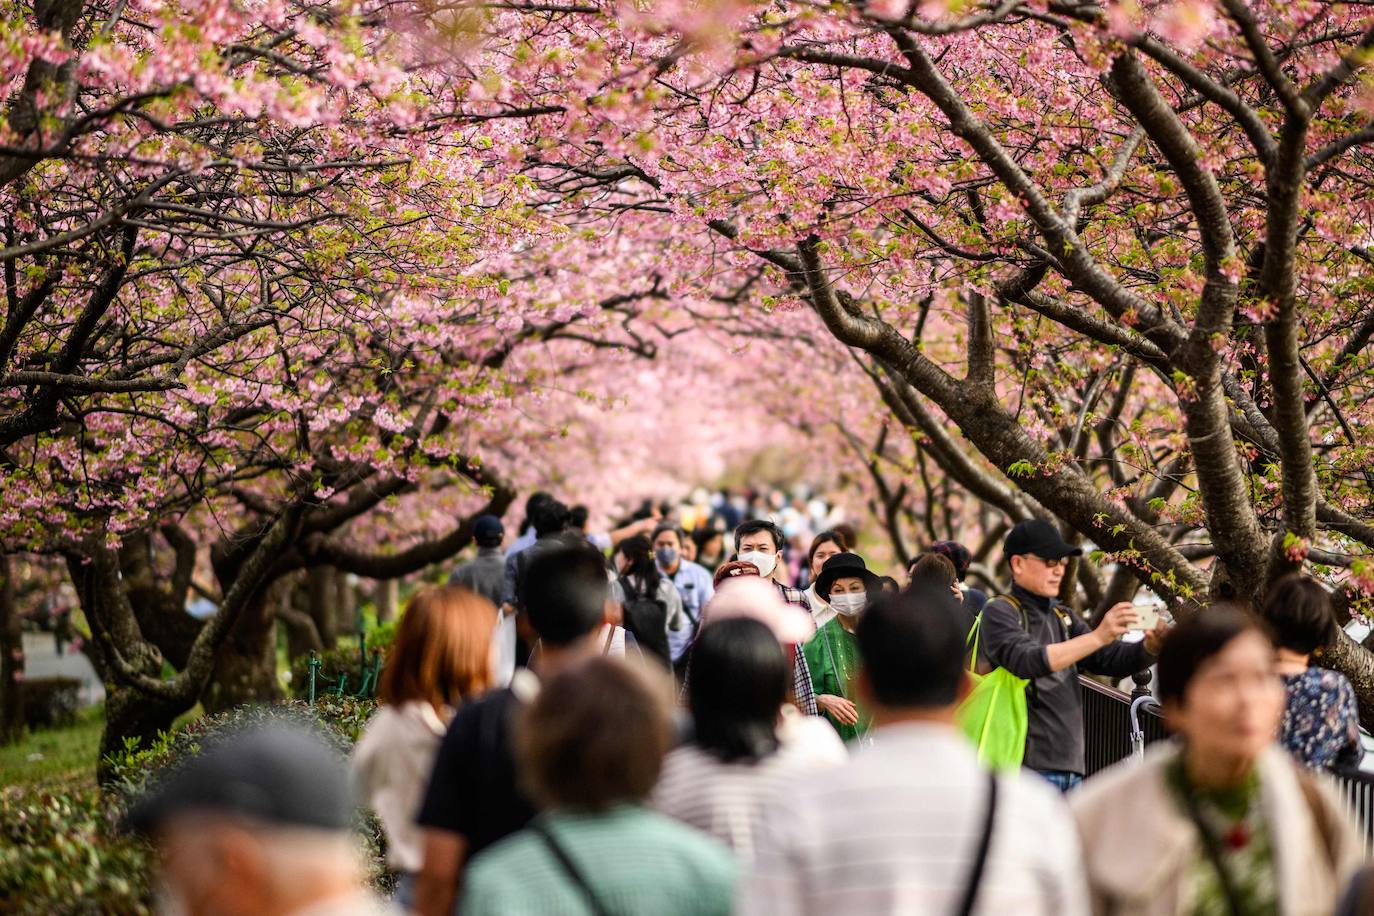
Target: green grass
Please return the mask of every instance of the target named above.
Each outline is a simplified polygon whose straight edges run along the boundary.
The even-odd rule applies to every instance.
[[[79,710],[74,724],[65,727],[30,731],[19,743],[0,747],[0,791],[23,788],[32,789],[56,788],[73,783],[94,782],[101,736],[104,726],[103,705],[96,705]],[[172,728],[177,728],[203,715],[203,708],[198,703],[193,709],[177,718]]]
[[[78,711],[75,724],[65,727],[31,731],[19,743],[0,747],[0,789],[47,787],[69,782],[93,779],[104,721],[103,706],[97,705]]]

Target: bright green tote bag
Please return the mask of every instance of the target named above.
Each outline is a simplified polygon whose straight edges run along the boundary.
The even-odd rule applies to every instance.
[[[961,703],[956,712],[958,724],[976,747],[980,762],[989,769],[998,770],[1012,769],[1020,766],[1024,756],[1028,725],[1026,690],[1029,682],[1000,667],[985,675],[975,673],[982,616],[981,612],[970,631],[966,645],[972,649],[967,667],[974,686],[969,696]]]

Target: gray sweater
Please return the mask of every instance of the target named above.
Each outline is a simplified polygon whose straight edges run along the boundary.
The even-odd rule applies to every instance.
[[[982,656],[989,662],[1031,682],[1027,689],[1028,731],[1024,765],[1033,769],[1085,773],[1085,755],[1081,697],[1077,676],[1079,671],[1115,677],[1126,677],[1149,666],[1154,661],[1141,643],[1114,643],[1057,672],[1051,672],[1045,646],[1088,634],[1092,629],[1067,607],[1014,586],[1011,595],[1019,601],[1024,616],[1004,597],[992,598],[984,608],[980,639]]]

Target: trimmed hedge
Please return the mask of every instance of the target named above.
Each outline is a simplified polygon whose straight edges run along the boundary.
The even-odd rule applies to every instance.
[[[53,677],[27,678],[19,683],[20,701],[22,705],[22,720],[29,728],[41,728],[69,725],[75,722],[77,712],[80,706],[80,692],[83,682],[78,678],[55,676]]]
[[[118,826],[130,803],[169,770],[225,737],[229,732],[271,719],[292,721],[317,730],[342,754],[348,754],[375,707],[373,701],[326,696],[312,706],[296,700],[270,706],[246,706],[198,719],[161,737],[152,747],[141,750],[129,749],[111,756],[111,781],[104,793],[85,786],[57,793],[43,792],[0,796],[0,912],[27,914],[151,914],[154,909],[149,875],[155,857],[146,843],[118,832]],[[368,857],[370,883],[383,894],[391,891],[384,865],[384,842],[379,824],[372,814],[359,815],[357,828]]]

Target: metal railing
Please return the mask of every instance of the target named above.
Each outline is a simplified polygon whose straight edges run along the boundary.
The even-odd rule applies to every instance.
[[[1355,819],[1363,838],[1365,855],[1369,856],[1374,849],[1374,776],[1360,771],[1343,771],[1331,773],[1332,784],[1345,804],[1347,810]]]
[[[1136,688],[1131,695],[1087,677],[1080,676],[1085,738],[1086,764],[1085,776],[1090,776],[1143,750],[1143,746],[1168,737],[1158,707],[1152,700],[1147,686],[1150,678],[1149,671],[1137,676]]]
[[[375,697],[382,664],[380,653],[377,649],[368,650],[366,633],[359,633],[359,683],[354,689],[349,689],[349,675],[345,670],[336,677],[331,677],[321,673],[322,662],[313,649],[310,653],[307,669],[308,684],[307,688],[308,702],[313,705],[319,693],[318,683],[330,685],[328,692],[338,697],[348,695],[369,699]]]
[[[1150,672],[1143,672],[1134,676],[1135,690],[1130,694],[1080,675],[1086,756],[1086,777],[1132,756],[1139,756],[1147,745],[1168,738],[1159,707],[1149,693]],[[1374,850],[1374,775],[1355,770],[1340,770],[1326,774],[1362,834],[1367,855]]]

